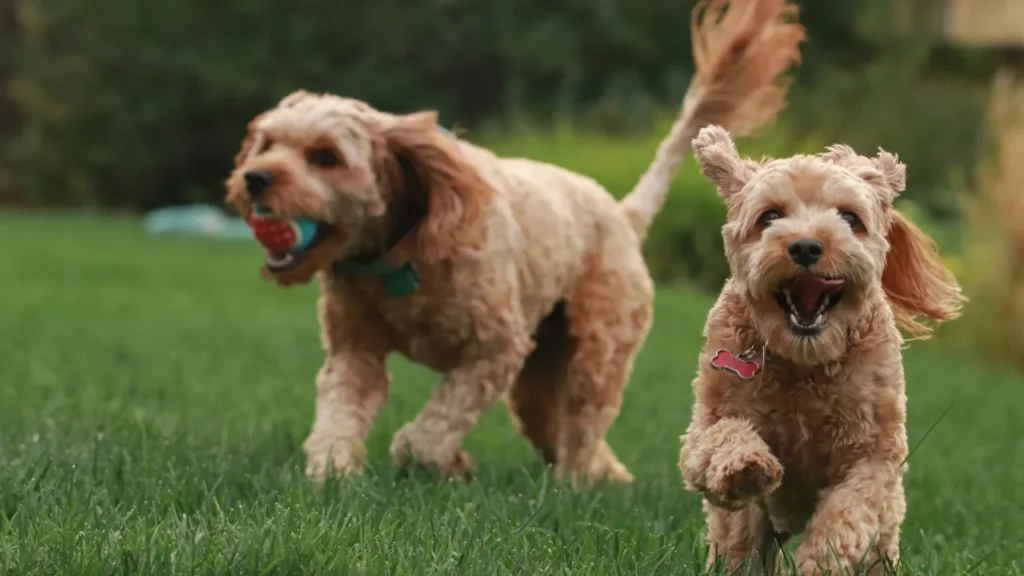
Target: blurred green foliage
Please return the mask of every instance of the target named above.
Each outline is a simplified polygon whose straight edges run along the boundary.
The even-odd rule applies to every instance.
[[[0,0],[0,203],[15,198],[23,203],[141,210],[194,201],[218,201],[247,120],[297,87],[359,97],[387,111],[439,110],[443,123],[467,127],[501,151],[552,161],[594,176],[618,193],[628,190],[642,171],[664,129],[665,111],[675,111],[691,75],[689,23],[693,0],[602,0],[598,2],[525,0],[311,1],[300,4],[235,0],[158,2],[131,0]],[[867,154],[880,145],[899,153],[910,166],[910,188],[905,195],[931,217],[948,220],[955,215],[950,174],[970,174],[974,160],[988,55],[943,47],[933,38],[932,20],[901,17],[896,0],[802,0],[802,19],[810,36],[779,134],[766,141],[764,151],[780,157],[801,148],[794,142],[848,142]],[[653,267],[661,277],[688,277],[713,286],[723,275],[709,262],[720,260],[720,206],[693,170],[683,173],[649,244]],[[930,15],[934,0],[914,0],[914,9]],[[582,126],[567,137],[562,124]]]

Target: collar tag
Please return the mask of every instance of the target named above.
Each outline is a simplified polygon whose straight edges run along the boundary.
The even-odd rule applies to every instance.
[[[768,357],[767,348],[762,344],[758,344],[751,347],[741,354],[737,355],[725,349],[718,350],[712,358],[710,364],[715,370],[730,372],[744,380],[751,380],[761,372]]]

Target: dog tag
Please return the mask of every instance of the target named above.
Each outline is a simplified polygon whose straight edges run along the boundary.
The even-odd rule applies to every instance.
[[[736,355],[725,349],[718,350],[711,360],[711,366],[717,370],[730,372],[744,380],[751,380],[761,372],[766,358],[766,349],[762,346],[753,346],[742,354]]]

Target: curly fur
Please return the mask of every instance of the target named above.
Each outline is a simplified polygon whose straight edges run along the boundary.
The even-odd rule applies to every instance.
[[[460,444],[486,409],[503,398],[517,427],[563,479],[632,481],[604,438],[617,416],[634,359],[651,325],[653,286],[641,253],[641,242],[694,135],[713,119],[743,133],[771,121],[784,102],[785,87],[775,77],[796,61],[803,30],[790,20],[795,10],[783,0],[735,0],[721,18],[726,2],[704,3],[714,17],[694,20],[697,72],[676,122],[638,186],[620,203],[593,180],[555,166],[526,159],[506,158],[439,130],[435,113],[388,114],[357,100],[298,91],[252,121],[227,184],[227,199],[244,215],[253,209],[244,174],[257,169],[273,174],[273,184],[258,201],[276,215],[315,217],[330,233],[289,269],[262,268],[264,274],[284,287],[318,278],[322,287],[319,309],[326,360],[318,375],[315,421],[305,445],[308,474],[320,480],[331,470],[344,473],[360,471],[365,457],[364,442],[392,383],[384,360],[394,351],[445,375],[420,414],[395,434],[390,451],[395,462],[434,466],[449,477],[469,474],[473,463]],[[409,240],[422,289],[404,298],[390,298],[378,277],[333,275],[330,264],[340,258],[375,258],[405,238]],[[327,167],[311,159],[330,154],[338,161]]]
[[[819,155],[755,162],[740,157],[726,129],[712,125],[702,130],[692,144],[702,171],[716,185],[729,210],[723,233],[732,274],[706,321],[706,345],[699,358],[692,421],[681,440],[680,467],[687,488],[702,493],[709,532],[710,562],[720,559],[732,568],[753,559],[767,571],[773,570],[779,544],[794,533],[807,533],[795,556],[799,574],[841,573],[858,566],[878,573],[899,560],[899,531],[906,511],[902,482],[907,457],[906,408],[900,327],[918,337],[931,330],[923,321],[943,322],[957,317],[965,298],[929,238],[891,206],[905,186],[905,166],[884,150],[874,158],[860,156],[847,146],[836,145]],[[791,241],[803,238],[820,239],[824,253],[809,269],[814,274],[845,279],[843,293],[817,336],[797,336],[774,294],[783,282],[801,272],[787,251]],[[755,345],[765,345],[770,354],[758,376],[747,381],[713,368],[709,360],[720,348],[739,353]],[[769,210],[779,217],[765,220]]]

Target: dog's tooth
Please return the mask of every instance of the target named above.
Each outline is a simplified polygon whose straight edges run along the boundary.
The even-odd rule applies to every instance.
[[[267,260],[270,265],[275,267],[279,267],[287,265],[291,262],[293,258],[293,254],[286,254],[281,256],[274,255],[270,255]]]
[[[791,313],[789,318],[791,322],[795,325],[802,325],[795,313]]]
[[[825,320],[825,318],[824,314],[819,313],[815,319],[814,325],[816,326],[820,326],[824,324]]]

